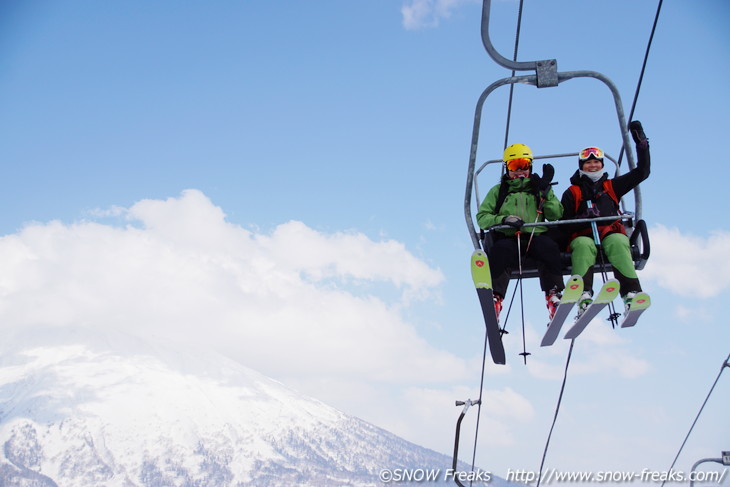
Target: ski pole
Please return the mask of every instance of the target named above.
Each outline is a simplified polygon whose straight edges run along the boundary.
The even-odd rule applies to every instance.
[[[597,227],[596,221],[591,221],[591,227],[595,245],[600,249],[601,244]],[[591,199],[586,202],[589,212],[589,216],[593,217],[597,216],[593,209],[593,205]]]
[[[520,291],[520,301],[522,329],[523,352],[519,354],[523,356],[524,363],[526,366],[526,357],[531,354],[526,351],[525,330],[524,307],[523,291],[522,266],[521,241],[521,231],[517,230],[515,234],[517,241],[518,265],[518,280]]]
[[[536,218],[533,223],[538,223],[540,217],[543,213],[543,208],[547,198],[547,189],[544,194],[542,193],[539,195],[541,196],[540,201],[538,205]],[[530,237],[527,244],[525,251],[526,255],[529,250],[535,231],[536,227],[534,225],[531,230]],[[553,182],[549,185],[556,185],[558,182]]]
[[[594,241],[600,260],[602,278],[604,283],[607,282],[608,278],[606,270],[606,265],[604,257],[600,238],[596,222],[591,220],[591,225]],[[608,304],[610,313],[609,320],[611,321],[613,329],[618,323],[618,315],[612,302]],[[593,212],[593,205],[591,200],[586,201],[589,214],[592,217],[598,216],[594,210]]]
[[[543,213],[542,209],[546,198],[542,197],[537,209],[537,214],[534,222],[532,223],[537,223],[539,220],[541,214]],[[534,234],[537,227],[533,226],[531,229],[530,236],[527,243],[525,253],[529,251]]]

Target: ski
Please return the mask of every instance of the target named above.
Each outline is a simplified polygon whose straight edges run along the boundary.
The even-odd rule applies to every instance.
[[[644,292],[639,292],[632,300],[628,313],[625,313],[624,318],[620,325],[622,328],[627,327],[631,327],[635,325],[640,315],[652,304],[649,295]]]
[[[582,277],[577,275],[570,277],[567,283],[555,314],[549,324],[541,342],[541,347],[553,345],[558,336],[561,328],[574,305],[580,298],[584,288]]]
[[[495,364],[505,364],[506,362],[504,349],[501,337],[501,333],[494,307],[493,293],[491,275],[488,258],[482,250],[477,249],[473,253],[471,259],[471,273],[481,306],[487,332],[487,337],[491,355]]]
[[[619,294],[619,284],[617,280],[611,279],[604,284],[599,292],[595,297],[593,302],[574,323],[570,329],[566,332],[565,339],[573,339],[577,337],[601,310],[615,299]]]

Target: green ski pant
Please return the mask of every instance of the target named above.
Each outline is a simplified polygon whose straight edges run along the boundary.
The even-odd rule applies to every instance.
[[[611,233],[602,240],[601,245],[608,260],[614,269],[614,274],[621,286],[621,296],[632,291],[637,292],[641,289],[631,255],[629,239],[626,235],[619,233]],[[592,291],[593,279],[593,267],[596,262],[598,252],[592,237],[580,236],[572,240],[570,245],[573,274],[582,275],[584,280],[584,289]]]

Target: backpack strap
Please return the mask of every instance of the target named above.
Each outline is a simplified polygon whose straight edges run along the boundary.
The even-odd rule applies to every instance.
[[[619,200],[617,196],[613,187],[613,183],[612,179],[605,179],[602,185],[603,193],[607,194],[618,207],[619,205]],[[569,188],[574,200],[574,213],[577,214],[580,205],[583,201],[582,191],[578,185],[571,185]],[[601,195],[598,193],[597,197]]]
[[[571,185],[569,188],[574,200],[574,215],[577,214],[579,206],[582,202],[582,191],[578,185]]]
[[[619,200],[617,196],[613,187],[613,180],[611,179],[606,179],[603,184],[603,191],[611,197],[611,198],[618,207],[619,205]]]
[[[505,181],[501,181],[500,187],[495,205],[494,213],[499,214],[500,209],[504,202],[508,193],[508,187]]]

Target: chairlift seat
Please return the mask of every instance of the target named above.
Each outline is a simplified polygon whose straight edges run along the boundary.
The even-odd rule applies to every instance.
[[[639,270],[643,269],[650,255],[650,246],[647,226],[644,220],[639,220],[634,223],[632,219],[623,221],[630,235],[629,238],[630,248],[635,269]],[[539,262],[529,256],[523,258],[521,278],[532,278],[539,277]],[[562,275],[572,275],[572,270],[571,251],[561,251]],[[598,255],[597,262],[594,266],[594,272],[609,271],[614,270],[601,248],[602,259]],[[482,230],[481,235],[481,242],[483,250],[488,254],[494,241],[492,235],[493,230]],[[520,269],[511,269],[511,279],[520,278]],[[605,267],[601,265],[601,261],[605,262]]]

